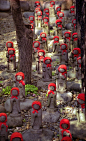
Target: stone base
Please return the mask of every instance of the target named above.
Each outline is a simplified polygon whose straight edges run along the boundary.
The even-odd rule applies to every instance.
[[[23,139],[25,141],[51,141],[54,135],[52,131],[47,129],[43,129],[41,133],[40,131],[40,135],[38,131],[38,133],[36,132],[34,131],[36,130],[32,131],[32,129],[31,129],[27,131],[24,131],[24,133],[22,133]]]
[[[54,112],[44,111],[42,114],[42,121],[45,122],[49,122],[49,123],[53,122],[57,122],[60,117],[60,113],[58,111]]]
[[[10,114],[7,118],[8,127],[12,127],[12,128],[14,127],[18,127],[19,125],[19,127],[23,125],[22,121],[22,117],[21,116],[17,117],[11,117]]]
[[[24,102],[20,102],[20,110],[27,110],[31,108],[32,107],[32,103],[34,100],[29,99],[25,99],[25,101]],[[7,112],[10,112],[11,108],[10,101],[10,99],[7,99],[6,103],[5,101],[5,108]]]
[[[70,121],[70,131],[73,137],[76,138],[82,139],[86,140],[86,122],[82,123],[79,123],[78,120],[74,120],[76,121]]]
[[[66,102],[70,102],[72,99],[72,93],[70,92],[65,92],[62,94],[58,92],[57,93],[56,100],[60,101],[60,99],[63,103]]]

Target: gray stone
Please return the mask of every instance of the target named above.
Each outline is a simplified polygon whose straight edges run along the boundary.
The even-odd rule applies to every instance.
[[[70,131],[72,135],[74,138],[78,138],[86,140],[86,122],[84,123],[79,123],[78,120],[74,120],[76,121],[70,121]]]
[[[29,2],[25,1],[20,1],[20,5],[22,10],[25,11],[29,11],[30,9]]]
[[[22,133],[23,139],[25,141],[51,141],[54,135],[52,131],[47,129],[44,129],[40,132],[36,132],[30,129],[30,130],[27,131]]]
[[[29,16],[34,16],[34,12],[23,12],[23,14],[22,14],[24,18],[29,18]]]
[[[64,103],[67,102],[70,102],[72,99],[72,93],[70,92],[65,92],[62,94],[61,95],[58,91],[57,94],[56,98],[59,102],[60,100]]]
[[[4,80],[9,79],[13,78],[12,79],[14,78],[12,77],[14,77],[16,73],[8,73],[7,71],[3,71],[0,75]]]
[[[73,80],[72,82],[67,82],[67,89],[68,91],[72,91],[81,92],[81,84],[77,83],[76,84]]]
[[[0,11],[6,11],[10,10],[10,2],[6,0],[0,0]]]
[[[55,112],[43,111],[42,116],[42,121],[45,122],[49,122],[49,123],[53,122],[57,122],[58,121],[60,117],[60,113],[57,111]]]
[[[5,113],[6,112],[5,108],[1,105],[0,106],[0,113]]]
[[[20,102],[20,110],[27,110],[31,108],[32,106],[32,104],[33,100],[29,99],[25,99],[25,101],[24,102]],[[11,108],[10,101],[10,99],[7,99],[6,103],[5,101],[5,108],[7,112],[10,112]]]
[[[18,116],[20,117],[14,117],[8,116],[7,119],[8,127],[16,127],[20,126],[18,127],[22,126],[23,122],[22,121],[22,117]]]

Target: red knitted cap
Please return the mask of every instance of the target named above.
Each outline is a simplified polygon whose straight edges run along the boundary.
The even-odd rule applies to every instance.
[[[49,9],[47,8],[45,8],[44,11],[45,13],[49,13]],[[48,12],[45,11],[48,10]]]
[[[79,55],[80,53],[81,55],[81,49],[79,48],[74,48],[72,52],[74,55],[74,50],[77,50]]]
[[[52,91],[56,91],[56,84],[54,83],[50,83],[48,86],[48,90],[50,90],[50,86],[54,86],[54,90]]]
[[[40,48],[40,42],[38,41],[34,41],[33,44],[33,49],[34,47],[35,49],[34,44],[37,43],[39,44],[38,48],[39,46]]]
[[[32,107],[34,110],[33,105],[37,104],[37,106],[38,104],[40,108],[38,109],[40,110],[42,106],[41,107],[41,102],[39,101],[35,101],[32,103]]]
[[[45,57],[44,60],[44,64],[45,62],[45,61],[49,59],[51,61],[50,64],[52,61],[53,60],[49,57]]]
[[[18,75],[22,76],[22,79],[23,81],[25,77],[23,72],[20,72],[16,73],[15,77],[19,76]]]
[[[19,88],[17,87],[13,87],[11,90],[11,94],[12,96],[12,91],[15,90],[17,90],[18,93],[17,96],[19,95]]]
[[[75,38],[73,36],[76,35],[77,35],[77,33],[73,33],[72,35],[72,38]]]
[[[71,33],[69,32],[65,32],[64,35],[65,37],[65,34],[69,34],[71,38]]]
[[[62,23],[62,20],[61,19],[57,19],[56,21],[56,25],[59,21],[60,22]]]
[[[66,72],[67,70],[67,69],[66,65],[60,65],[58,68],[59,71],[61,69],[59,68],[65,69]]]
[[[44,53],[43,57],[45,55],[45,51],[40,49],[39,51],[38,49],[38,55],[39,53],[39,52],[43,52]]]
[[[8,48],[8,55],[10,50],[14,51],[14,55],[15,53],[15,49],[13,48]]]
[[[5,116],[6,118],[4,122],[7,122],[7,115],[6,113],[0,113],[0,117],[3,116]]]
[[[63,129],[62,126],[62,124],[68,124],[68,126],[66,130],[68,130],[70,127],[70,123],[68,119],[62,119],[60,122],[60,128]]]
[[[66,51],[67,49],[67,44],[64,43],[60,45],[60,49],[62,45],[65,45],[66,47]]]
[[[6,44],[6,45],[8,49],[8,43],[11,43],[12,44],[11,48],[13,48],[13,42],[12,41],[8,41]]]
[[[73,8],[75,8],[75,6],[71,6],[70,9],[71,10]]]
[[[56,12],[59,7],[60,9],[61,12],[61,7],[58,6],[57,8],[56,6]]]
[[[79,57],[78,56],[77,61],[81,59],[81,57]]]
[[[44,19],[47,19],[47,22],[49,22],[49,18],[48,17],[44,17],[43,20],[44,22]]]
[[[44,35],[45,33],[45,37],[46,37],[46,33],[45,32],[41,32],[40,35],[41,37],[43,33]]]
[[[52,39],[58,38],[59,40],[59,36],[54,36],[54,38]]]
[[[20,141],[24,141],[23,140],[22,134],[18,132],[15,132],[11,135],[10,140],[11,141],[15,138],[20,138],[22,140]]]
[[[80,93],[77,97],[77,98],[82,100],[85,101],[85,94],[84,93]]]

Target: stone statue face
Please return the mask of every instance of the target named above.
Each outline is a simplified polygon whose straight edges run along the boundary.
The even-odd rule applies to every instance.
[[[6,119],[6,117],[5,116],[1,116],[0,118],[0,122],[4,122]]]
[[[39,105],[35,104],[33,105],[34,109],[38,110],[40,108]]]
[[[66,33],[66,37],[69,37],[69,35],[70,34]]]
[[[46,60],[45,61],[46,64],[50,64],[50,60],[48,59]]]
[[[62,17],[63,15],[63,13],[59,13],[59,16]]]
[[[22,80],[22,76],[18,75],[17,78],[17,80]]]
[[[45,19],[44,18],[44,22],[47,22],[49,20]]]
[[[77,38],[77,35],[73,35],[74,38]]]
[[[17,90],[12,90],[12,94],[13,96],[17,96],[18,92]]]
[[[60,11],[60,8],[58,8],[57,11]]]
[[[33,17],[30,17],[30,20],[33,20]]]
[[[66,49],[66,46],[64,45],[61,46],[62,49]]]
[[[74,11],[74,8],[71,8],[71,11]]]
[[[22,140],[18,137],[17,137],[12,140],[13,141],[20,141]]]
[[[13,49],[12,51],[11,49],[9,52],[10,55],[14,53]]]
[[[61,73],[65,72],[65,69],[61,68],[60,67],[60,71]]]
[[[47,12],[48,12],[48,10],[44,11]]]
[[[80,99],[78,99],[78,101],[80,104],[84,104],[86,102]]]
[[[55,41],[58,41],[60,39],[56,38],[55,37]]]
[[[42,34],[41,37],[45,37],[45,34]]]
[[[74,54],[78,54],[78,51],[76,50],[74,50]]]
[[[57,22],[57,25],[61,25],[61,22]]]
[[[39,56],[43,56],[43,52],[39,52]]]
[[[79,63],[81,64],[81,59],[79,59],[78,62]]]
[[[54,90],[54,86],[50,86],[50,90],[54,91],[52,90]]]
[[[73,23],[76,24],[76,20],[74,20]]]
[[[38,10],[37,15],[40,16],[41,14],[40,10],[39,12]]]
[[[35,42],[37,43],[34,43],[34,47],[37,48],[35,47],[39,47],[39,43]]]
[[[7,43],[7,45],[9,48],[13,46],[12,45],[11,43]]]
[[[63,129],[67,129],[68,128],[68,124],[65,124],[65,123],[61,125]]]

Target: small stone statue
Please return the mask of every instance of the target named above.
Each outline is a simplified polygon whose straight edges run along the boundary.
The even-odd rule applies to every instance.
[[[78,104],[80,105],[79,112],[77,115],[78,122],[81,122],[79,123],[84,122],[85,122],[85,94],[84,93],[80,93],[77,97]]]
[[[52,70],[51,63],[52,61],[50,57],[45,57],[44,59],[43,68],[43,72],[42,77],[43,81],[46,81],[47,82],[52,80]]]
[[[37,11],[36,15],[37,13],[37,27],[40,27],[38,28],[42,27],[42,11],[38,10],[40,11]]]
[[[23,141],[23,139],[22,134],[18,132],[14,132],[14,134],[13,132],[10,138],[10,141]]]
[[[8,48],[8,53],[6,55],[8,64],[7,67],[8,71],[9,69],[9,64],[12,63],[13,63],[14,68],[13,69],[16,73],[16,60],[15,49],[13,48]]]
[[[34,41],[33,44],[33,61],[35,61],[37,56],[37,51],[40,50],[40,42],[38,41]]]
[[[66,137],[68,136],[64,137],[63,137],[61,141],[72,141],[71,137]]]
[[[76,72],[77,70],[76,74],[76,78],[79,80],[80,79],[81,81],[81,57],[78,57],[77,60],[77,67]]]
[[[46,8],[44,10],[44,15],[45,17],[49,17],[49,10],[50,9]]]
[[[56,7],[55,13],[57,20],[58,18],[57,12],[61,12],[61,6],[57,6],[59,7]]]
[[[76,19],[74,19],[72,20],[73,28],[74,29],[72,29],[74,34],[75,31],[76,33]]]
[[[48,109],[53,109],[53,111],[56,107],[56,84],[54,83],[50,83],[48,86],[48,105],[46,105],[50,108]]]
[[[55,1],[50,1],[50,7],[54,7],[55,5]]]
[[[47,51],[47,42],[46,38],[47,36],[45,32],[41,32],[40,35],[40,39],[39,39],[41,42],[43,50],[45,48]]]
[[[72,137],[69,131],[68,131],[70,128],[70,123],[68,119],[62,119],[60,122],[59,135],[59,137],[60,141],[61,141],[63,137],[63,132],[65,137],[65,135],[71,137],[72,139]]]
[[[40,130],[42,126],[42,113],[41,106],[42,108],[41,103],[40,101],[34,101],[32,104],[31,117],[31,124],[33,129],[36,130]]]
[[[74,48],[72,51],[71,55],[70,56],[70,61],[73,68],[75,68],[77,65],[77,58],[81,56],[81,52],[80,48]],[[74,71],[76,70],[74,69],[73,69]]]
[[[53,46],[53,53],[56,52],[58,53],[59,47],[59,36],[54,36],[53,41],[54,39]]]
[[[0,141],[6,141],[8,138],[8,127],[6,123],[7,121],[7,115],[4,113],[0,113]]]
[[[60,11],[57,12],[58,19],[61,19],[62,20],[64,16],[64,13]]]
[[[56,22],[56,35],[58,35],[61,39],[62,35],[62,20],[61,19],[57,19]]]
[[[72,36],[72,42],[73,48],[76,48],[78,45],[78,37],[77,33],[73,33]]]
[[[6,41],[6,48],[7,46],[6,51],[9,51],[8,50],[8,48],[13,48],[13,42],[12,41],[8,41],[7,43]],[[7,53],[8,53],[9,52],[7,52]]]
[[[36,7],[40,7],[40,2],[39,1],[35,1],[35,5],[34,6]]]
[[[35,19],[34,16],[29,16],[30,25],[31,24],[35,25],[34,24]]]
[[[75,6],[71,6],[69,10],[69,15],[71,22],[75,17]]]
[[[68,50],[70,53],[71,49],[71,33],[69,32],[65,32],[64,34],[64,38],[63,36],[64,40],[65,44],[66,43],[68,47]]]
[[[10,101],[11,107],[11,112],[10,116],[13,117],[21,116],[20,115],[21,111],[20,110],[20,103],[19,92],[19,88],[15,87],[11,89],[11,97]]]
[[[62,93],[64,93],[66,91],[67,87],[67,69],[66,65],[60,65],[56,70],[56,91]]]
[[[49,34],[49,26],[50,28],[49,23],[49,17],[44,17],[43,20],[43,24],[42,25],[45,33],[48,34]]]
[[[38,73],[38,74],[42,74],[43,73],[42,68],[43,63],[45,55],[45,51],[43,50],[38,50],[38,58],[37,56],[38,59],[37,60],[36,69]]]
[[[64,64],[67,65],[68,63],[68,51],[67,44],[64,43],[60,45],[59,55],[60,57],[60,64]]]
[[[19,93],[20,101],[24,101],[25,99],[25,83],[24,79],[25,77],[23,72],[18,72],[17,74],[16,72],[15,79],[16,79],[15,82],[14,86],[19,88],[19,91],[20,95]]]

